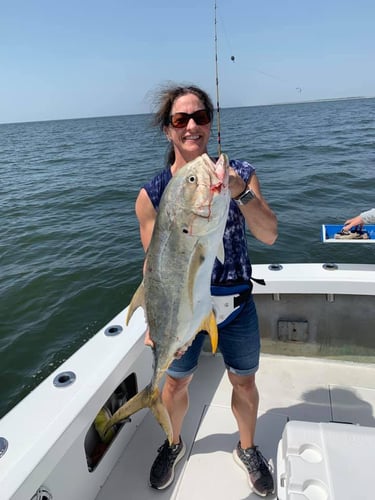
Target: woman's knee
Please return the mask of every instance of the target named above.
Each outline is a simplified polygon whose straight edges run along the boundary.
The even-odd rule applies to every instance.
[[[164,387],[163,391],[167,391],[170,393],[177,394],[186,390],[187,390],[188,387],[194,375],[190,375],[186,377],[182,378],[174,378],[168,375],[167,374],[165,381]]]
[[[255,378],[255,374],[245,375],[244,376],[235,374],[235,373],[229,371],[228,373],[229,379],[232,385],[234,390],[246,391],[250,391],[256,390]]]

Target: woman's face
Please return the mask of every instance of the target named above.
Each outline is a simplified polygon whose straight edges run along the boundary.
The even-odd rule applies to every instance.
[[[169,124],[165,129],[166,136],[173,144],[176,157],[175,165],[180,166],[206,152],[211,130],[211,122],[204,125],[199,125],[191,118],[183,128],[176,128]],[[187,94],[177,98],[172,105],[171,114],[180,113],[186,113],[191,114],[199,110],[206,109],[201,100],[194,94]]]

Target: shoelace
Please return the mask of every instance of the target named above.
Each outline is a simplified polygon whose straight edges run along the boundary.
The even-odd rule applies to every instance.
[[[165,441],[163,445],[160,446],[157,450],[159,454],[155,463],[155,468],[157,471],[164,470],[165,467],[170,465],[175,459],[175,457],[178,452],[180,444],[170,447],[168,441]]]
[[[269,465],[265,458],[259,450],[255,447],[253,452],[250,452],[246,450],[243,450],[244,460],[250,472],[254,472],[258,470],[265,469],[270,469]]]

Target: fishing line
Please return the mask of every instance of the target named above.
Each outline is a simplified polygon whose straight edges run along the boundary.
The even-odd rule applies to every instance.
[[[220,117],[219,92],[218,58],[217,30],[217,1],[215,0],[214,5],[214,9],[215,15],[214,19],[215,33],[215,57],[216,79],[216,88],[217,110],[217,117],[218,139],[218,152],[220,156],[221,152]],[[257,73],[272,79],[274,79],[288,85],[294,85],[291,81],[286,80],[276,75],[270,74],[253,67],[248,68]],[[229,38],[225,29],[225,25],[219,11],[220,22],[221,20],[221,26],[228,46],[231,54],[232,54],[230,58],[232,62],[235,62],[236,58],[233,54],[233,52]],[[295,90],[301,95],[303,88],[300,84],[299,86],[295,87]]]
[[[214,19],[215,41],[215,62],[216,84],[216,100],[217,108],[216,106],[217,112],[217,132],[218,152],[218,156],[220,156],[222,151],[221,146],[221,138],[220,115],[219,92],[219,84],[218,65],[218,61],[217,38],[217,5],[215,0],[214,5]]]
[[[222,16],[221,17],[220,9],[218,12],[218,19],[220,27],[220,33],[223,33],[226,42],[227,48],[228,49],[230,54],[234,54],[232,47],[226,28],[225,23]],[[235,57],[234,55],[230,55],[232,56],[230,58],[233,63],[235,61]]]

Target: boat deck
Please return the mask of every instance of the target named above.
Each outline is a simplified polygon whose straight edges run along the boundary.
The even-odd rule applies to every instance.
[[[213,356],[205,354],[201,356],[199,367],[191,384],[189,411],[184,424],[183,435],[187,448],[187,453],[176,469],[176,478],[174,484],[164,491],[153,490],[148,485],[149,470],[159,447],[166,437],[152,415],[147,413],[96,500],[142,500],[151,499],[198,500],[207,499],[240,500],[260,498],[251,491],[245,474],[232,459],[232,451],[238,440],[237,427],[230,408],[231,388],[220,355]],[[256,442],[265,457],[270,460],[274,468],[275,484],[277,475],[277,447],[287,420],[299,420],[313,422],[340,422],[375,427],[375,365],[307,358],[262,354],[257,380],[260,396],[260,403],[256,437]],[[361,499],[373,498],[373,492],[361,492]],[[267,498],[277,498],[276,494]]]

